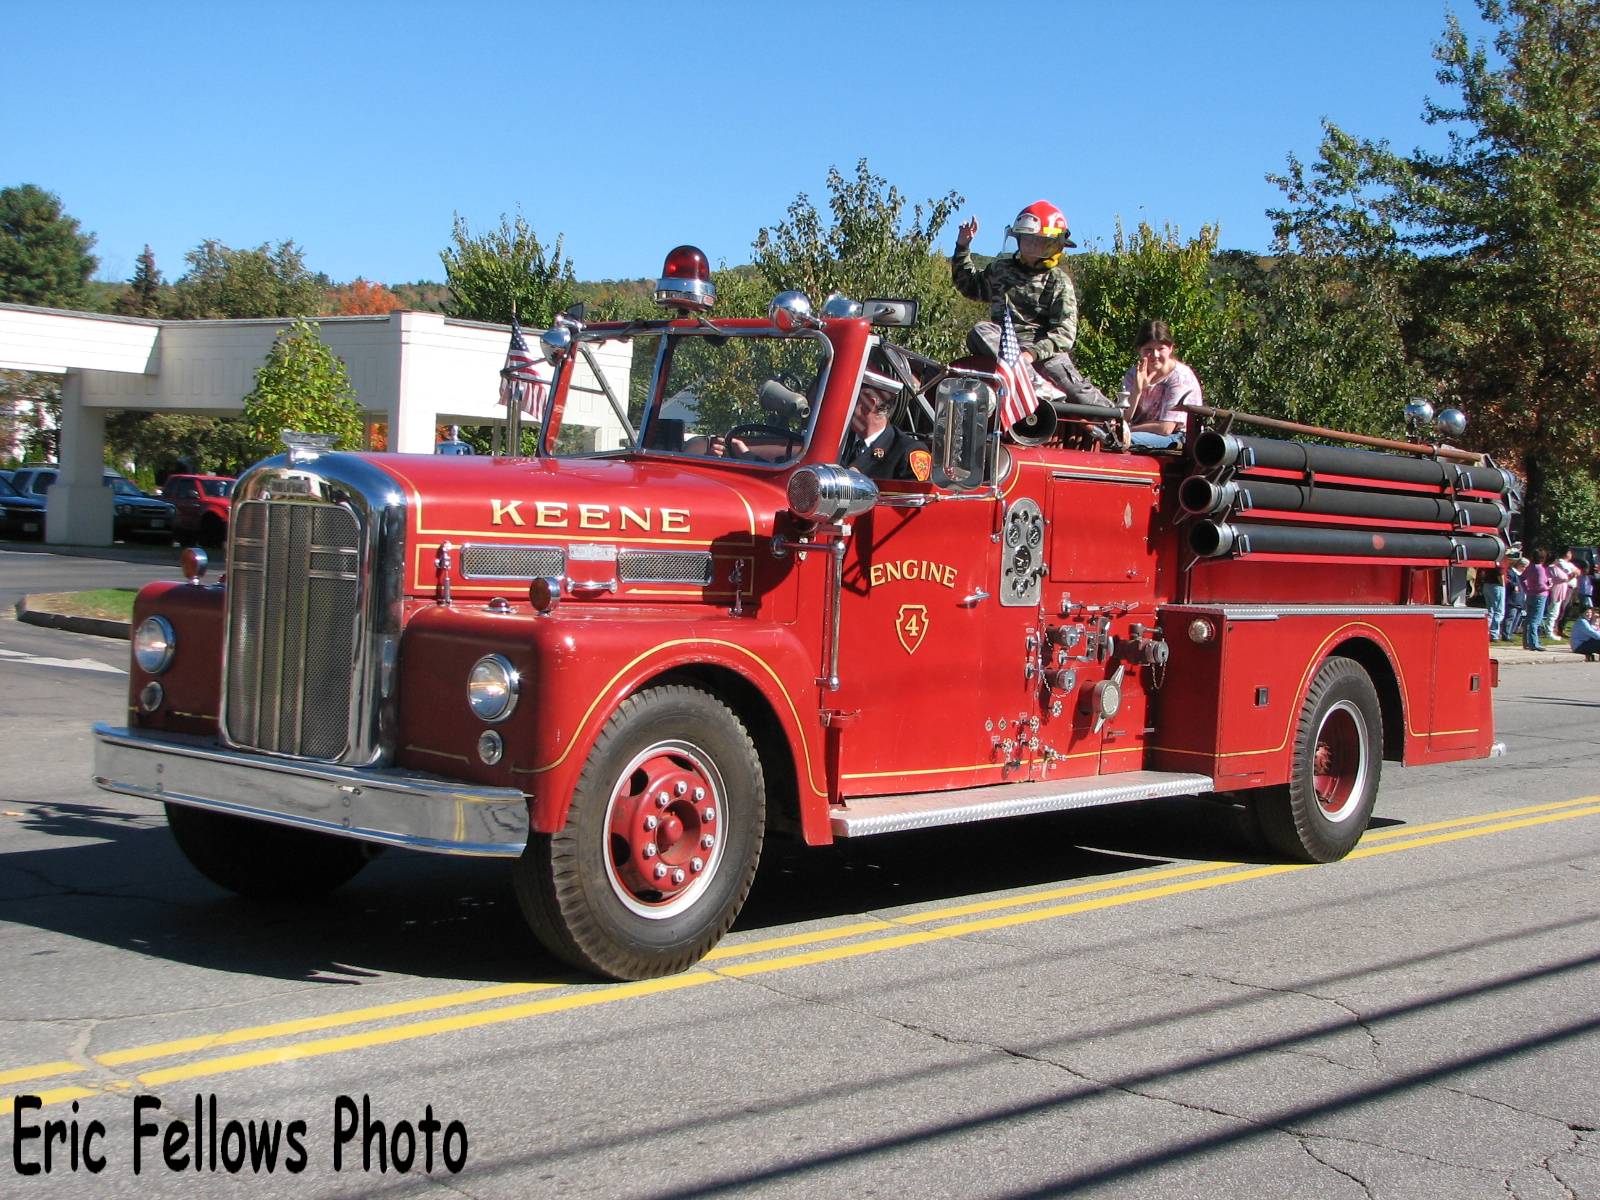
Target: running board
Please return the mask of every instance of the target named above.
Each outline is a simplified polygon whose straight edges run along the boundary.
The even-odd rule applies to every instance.
[[[1216,790],[1213,778],[1199,774],[1151,771],[1140,771],[1088,778],[1000,784],[977,788],[859,798],[831,809],[831,831],[836,838],[858,837],[898,831],[1113,804],[1162,797],[1208,793]]]

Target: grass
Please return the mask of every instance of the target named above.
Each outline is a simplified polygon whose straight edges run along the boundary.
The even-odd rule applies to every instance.
[[[130,622],[137,589],[127,588],[106,588],[76,592],[30,595],[30,608],[67,615]]]

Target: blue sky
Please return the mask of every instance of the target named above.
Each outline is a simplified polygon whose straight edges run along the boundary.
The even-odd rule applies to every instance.
[[[849,173],[860,158],[914,200],[956,190],[982,225],[975,249],[992,254],[1017,209],[1043,196],[1065,210],[1079,245],[1110,244],[1117,221],[1175,225],[1186,236],[1217,222],[1224,248],[1266,250],[1277,190],[1264,179],[1293,152],[1314,159],[1323,117],[1404,150],[1443,143],[1420,119],[1424,97],[1446,98],[1430,52],[1452,10],[1475,39],[1486,35],[1472,0],[1230,0],[999,6],[904,2],[515,4],[281,0],[273,5],[69,2],[11,5],[6,15],[6,103],[0,107],[0,186],[32,182],[54,192],[97,240],[101,278],[126,279],[146,242],[169,281],[183,274],[183,254],[207,237],[241,248],[291,238],[332,279],[439,280],[455,212],[481,231],[520,209],[546,243],[561,233],[580,279],[654,276],[667,248],[693,241],[715,262],[747,262],[757,229],[777,223],[800,191],[823,206],[829,165]]]

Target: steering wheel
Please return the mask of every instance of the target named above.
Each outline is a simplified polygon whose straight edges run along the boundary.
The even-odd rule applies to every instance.
[[[801,443],[800,435],[786,428],[764,423],[754,422],[740,424],[731,428],[725,436],[730,444],[734,439],[753,434],[782,439],[784,443],[784,452],[786,456],[792,455],[799,447]]]

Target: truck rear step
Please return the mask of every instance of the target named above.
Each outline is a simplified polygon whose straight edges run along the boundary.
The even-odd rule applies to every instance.
[[[856,837],[913,829],[1113,804],[1153,798],[1213,792],[1214,780],[1202,774],[1150,771],[1139,771],[1089,778],[1001,784],[963,790],[890,795],[855,799],[831,810],[831,827],[835,838]]]

